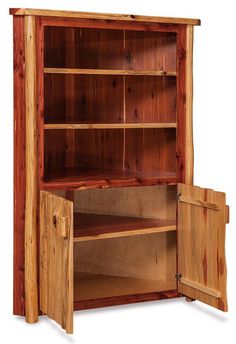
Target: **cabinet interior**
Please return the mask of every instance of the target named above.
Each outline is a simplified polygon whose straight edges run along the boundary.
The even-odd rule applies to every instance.
[[[125,187],[105,190],[97,189],[76,191],[74,197],[74,295],[75,309],[80,309],[82,302],[97,299],[102,299],[120,296],[151,293],[176,289],[176,186],[151,186],[147,187]],[[65,191],[59,191],[58,195],[65,196]]]

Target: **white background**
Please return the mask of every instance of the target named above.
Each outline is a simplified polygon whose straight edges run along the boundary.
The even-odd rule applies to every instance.
[[[74,342],[85,343],[155,343],[159,342],[192,343],[208,342],[213,343],[236,343],[236,225],[235,221],[236,187],[235,155],[236,139],[235,123],[236,86],[236,58],[235,1],[185,0],[140,0],[98,0],[74,1],[70,0],[52,1],[48,0],[14,1],[2,1],[0,3],[0,45],[1,49],[0,60],[1,64],[0,81],[0,146],[1,152],[0,177],[1,189],[0,205],[1,225],[0,238],[0,341],[16,341],[20,343],[47,343],[54,340],[58,343]],[[26,324],[24,318],[12,316],[12,250],[13,166],[13,104],[12,17],[8,15],[8,7],[18,7],[41,8],[116,13],[164,16],[194,17],[202,19],[202,26],[195,27],[194,58],[194,133],[195,155],[195,184],[204,187],[213,188],[220,191],[226,191],[227,201],[231,208],[231,223],[227,227],[227,236],[226,247],[228,266],[228,291],[229,313],[222,313],[198,302],[187,303],[182,299],[160,301],[86,311],[76,312],[74,318],[74,334],[67,337],[56,324],[44,317],[37,324],[31,325]]]

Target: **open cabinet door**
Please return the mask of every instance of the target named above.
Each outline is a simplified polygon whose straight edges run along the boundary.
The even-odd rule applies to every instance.
[[[59,196],[43,191],[41,191],[40,196],[40,310],[50,318],[54,320],[68,333],[73,333],[73,203]]]
[[[225,204],[225,194],[208,189],[201,188],[190,185],[178,184],[178,225],[177,229],[178,243],[178,272],[177,276],[179,293],[191,298],[196,299],[223,311],[227,311],[226,278],[225,243],[225,230],[227,219],[228,208]]]

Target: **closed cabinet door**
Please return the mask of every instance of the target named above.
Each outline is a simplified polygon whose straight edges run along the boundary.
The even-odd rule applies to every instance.
[[[228,214],[229,208],[225,203],[225,194],[221,192],[217,192],[210,189],[206,189],[190,185],[178,184],[177,226],[178,258],[178,272],[177,276],[179,293],[191,298],[198,300],[223,311],[227,311],[226,276],[225,243],[225,231],[228,220]]]
[[[54,320],[68,333],[73,333],[73,203],[63,198],[45,191],[41,191],[40,198],[40,310],[50,318]]]

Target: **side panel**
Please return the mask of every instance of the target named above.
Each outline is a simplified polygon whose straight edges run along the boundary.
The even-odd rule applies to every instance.
[[[68,334],[73,332],[73,203],[62,198],[41,190],[40,199],[40,310],[50,318],[59,323]]]
[[[24,275],[24,237],[25,215],[25,185],[26,181],[25,158],[25,82],[25,68],[24,37],[24,17],[18,16],[13,18],[14,42],[14,274],[13,297],[13,311],[14,315],[25,315]]]
[[[225,239],[226,210],[225,201],[225,194],[208,189],[204,189],[190,185],[178,184],[178,225],[177,229],[178,243],[178,271],[179,277],[178,288],[178,292],[193,299],[196,299],[223,311],[227,311],[226,278]]]

